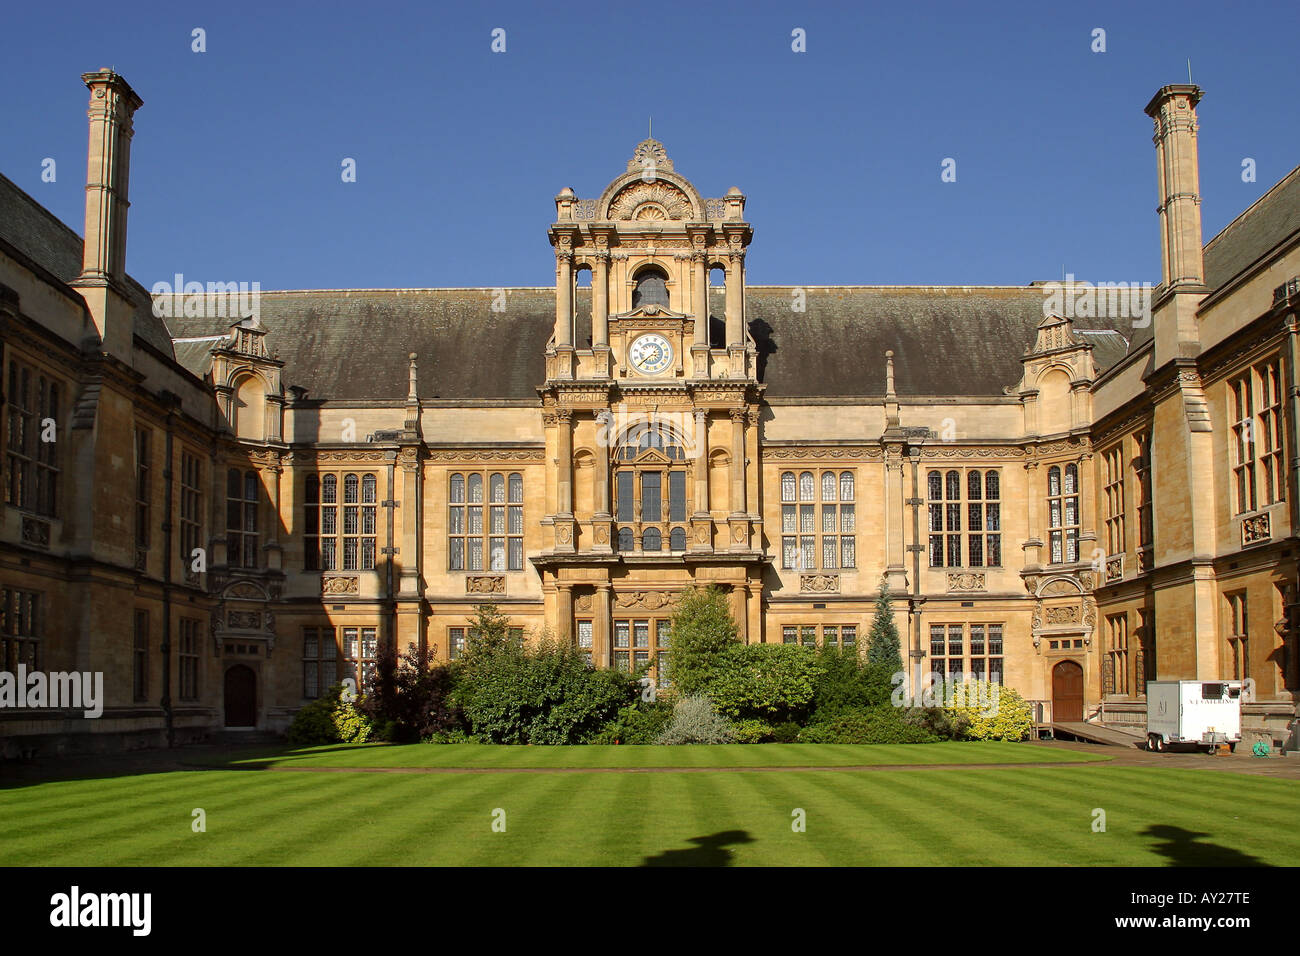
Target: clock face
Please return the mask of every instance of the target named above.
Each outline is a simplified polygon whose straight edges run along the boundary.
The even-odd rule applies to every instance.
[[[632,366],[642,374],[653,375],[664,372],[671,366],[674,356],[673,347],[664,336],[656,333],[639,336],[632,344],[629,350],[629,359]]]

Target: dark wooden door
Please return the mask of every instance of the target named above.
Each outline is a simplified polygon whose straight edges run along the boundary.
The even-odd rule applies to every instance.
[[[1083,668],[1075,661],[1062,661],[1056,665],[1053,671],[1053,721],[1083,721],[1084,692]]]
[[[256,677],[252,669],[245,665],[237,664],[227,670],[224,683],[225,725],[229,727],[256,727]]]

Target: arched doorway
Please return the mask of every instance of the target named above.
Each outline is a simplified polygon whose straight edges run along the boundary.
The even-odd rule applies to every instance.
[[[235,664],[226,671],[224,682],[225,727],[256,727],[256,676],[251,668],[242,664]]]
[[[1084,688],[1083,671],[1081,665],[1074,661],[1066,660],[1059,663],[1053,668],[1052,687],[1053,721],[1083,721]]]

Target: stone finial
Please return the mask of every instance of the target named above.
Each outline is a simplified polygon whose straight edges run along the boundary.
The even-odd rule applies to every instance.
[[[418,402],[418,385],[417,362],[417,353],[411,352],[408,357],[409,359],[409,379],[408,402]]]
[[[887,350],[885,354],[886,358],[886,397],[890,399],[896,398],[895,389],[895,381],[893,355],[893,350]]]

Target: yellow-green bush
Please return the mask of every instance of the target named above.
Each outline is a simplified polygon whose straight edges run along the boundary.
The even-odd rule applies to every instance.
[[[1029,736],[1033,725],[1031,708],[1027,701],[1012,689],[984,681],[971,680],[945,685],[943,696],[944,709],[970,722],[965,735],[971,740],[1021,741]]]

